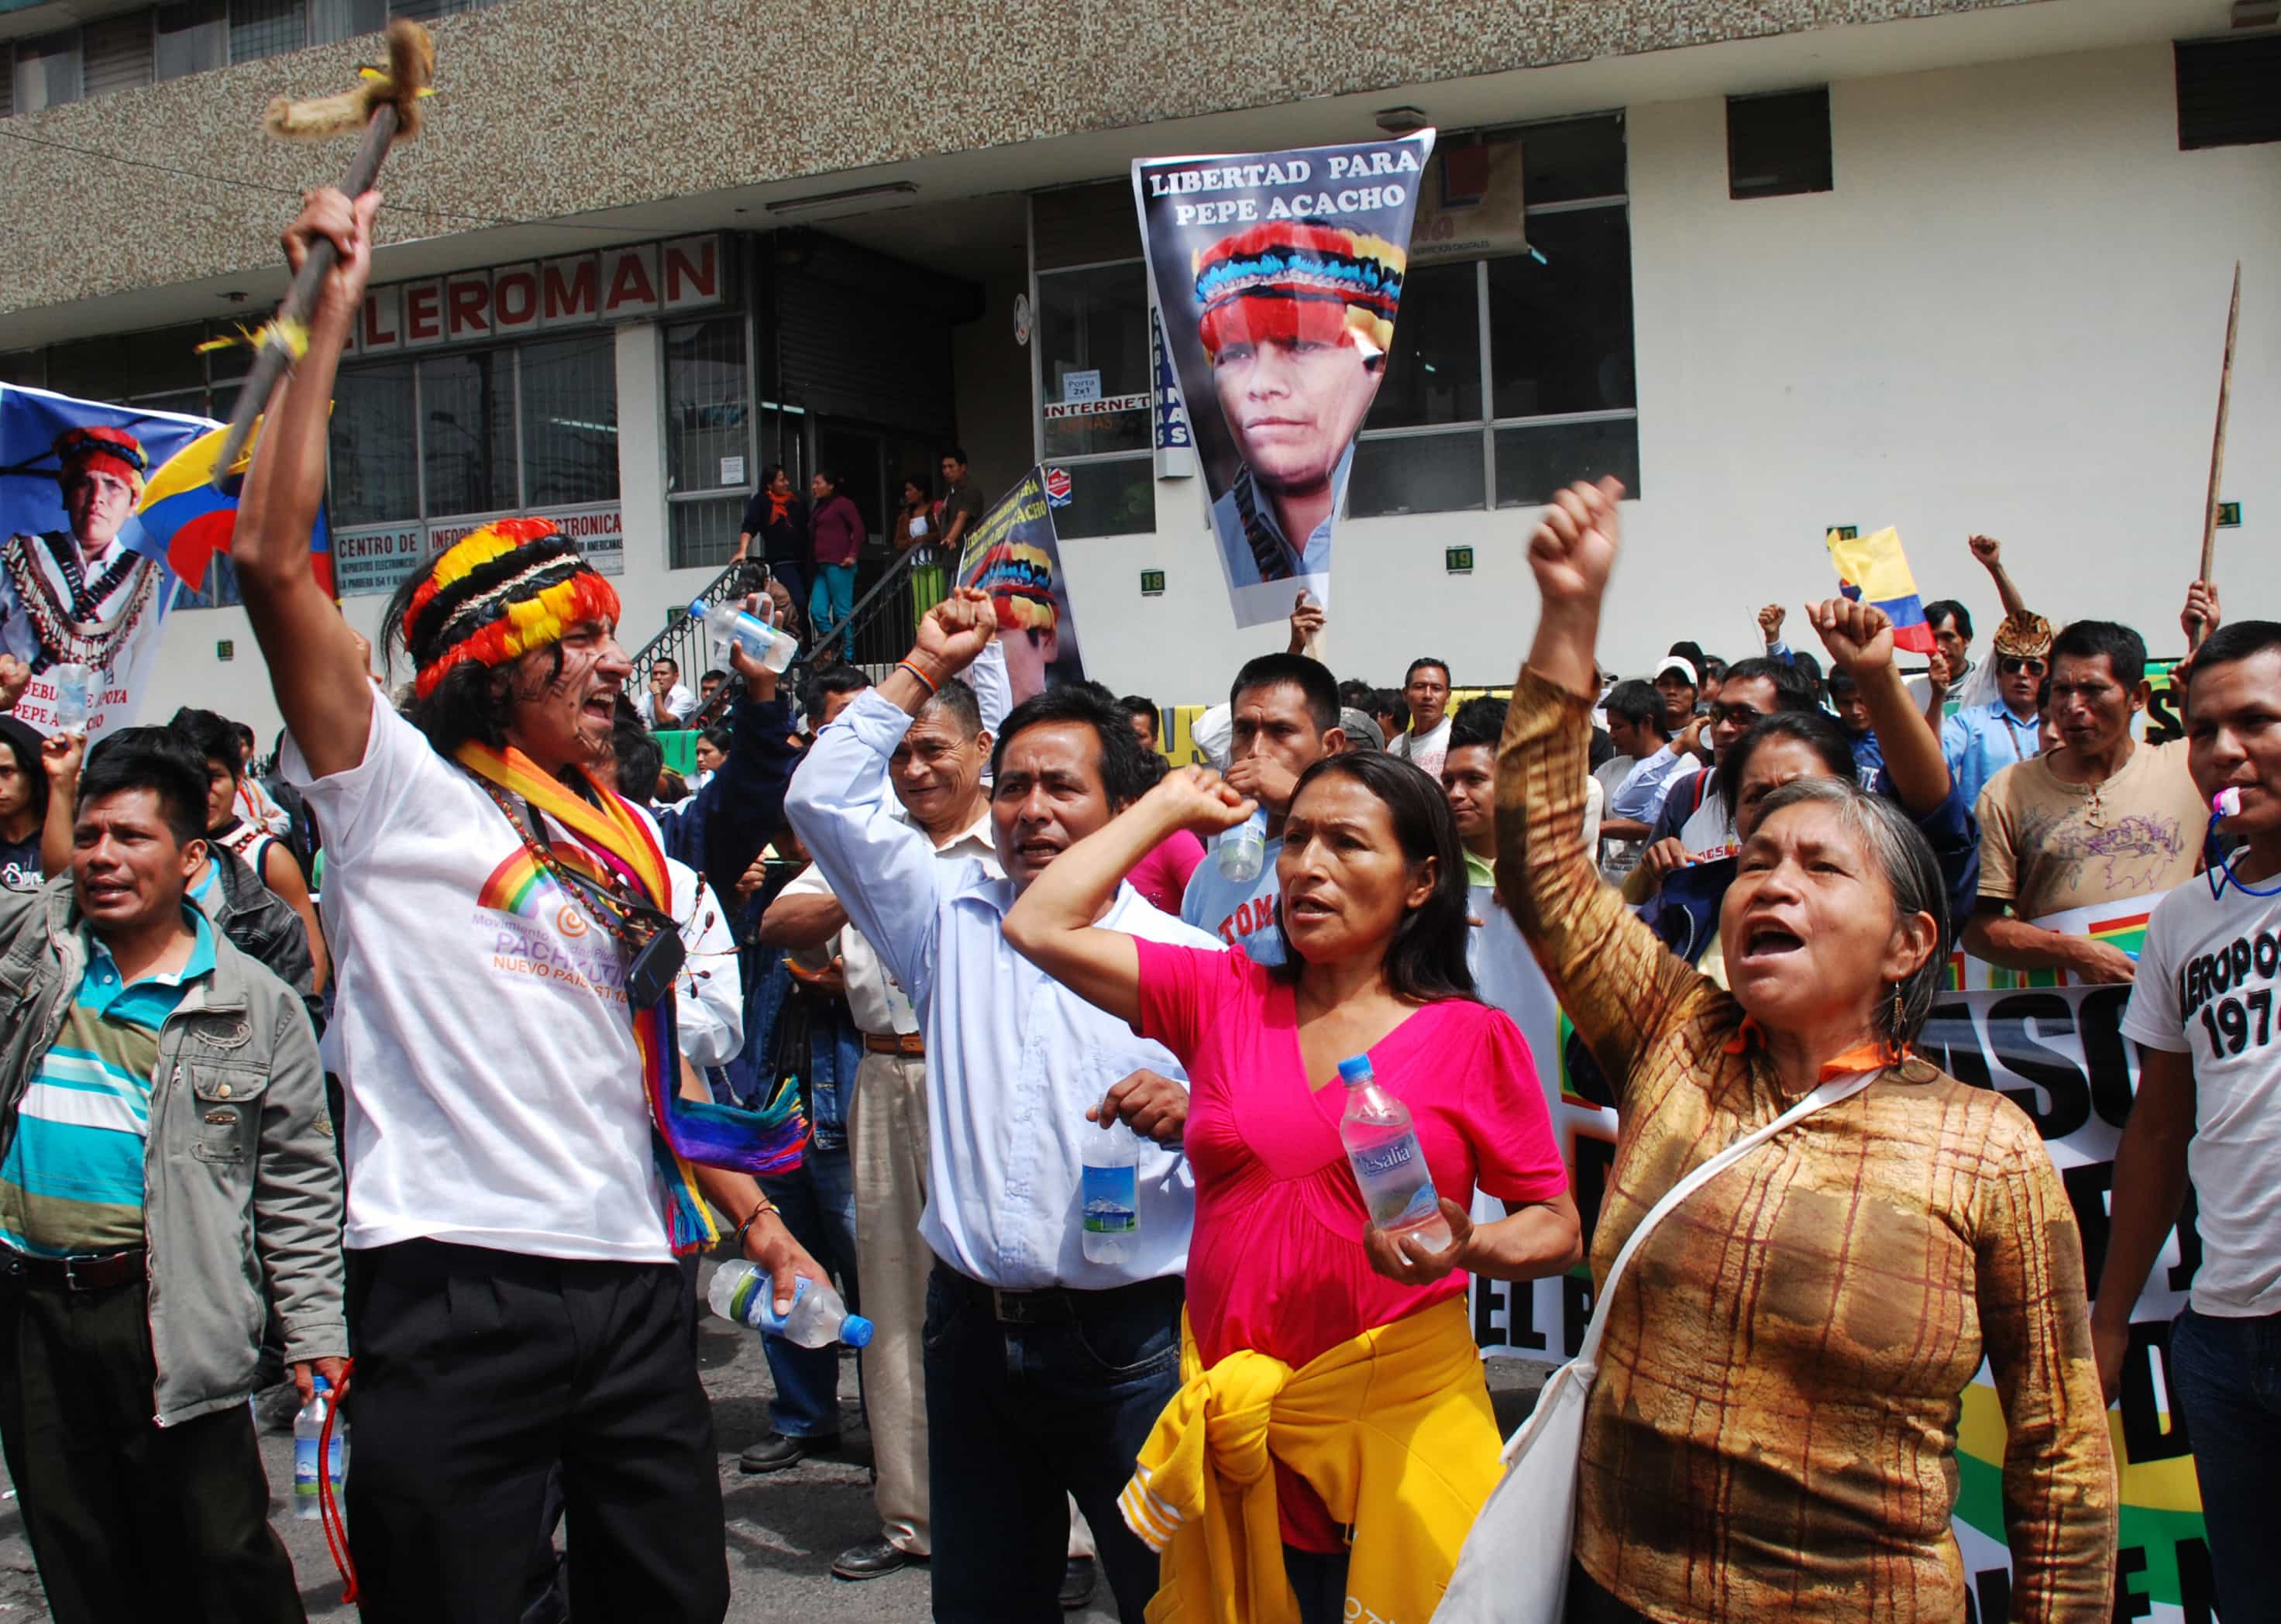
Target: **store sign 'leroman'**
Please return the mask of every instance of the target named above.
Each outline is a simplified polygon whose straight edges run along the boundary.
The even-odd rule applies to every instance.
[[[594,252],[468,271],[372,289],[367,293],[353,344],[357,352],[368,355],[494,341],[537,332],[596,326],[723,304],[728,291],[723,238],[710,235],[615,247]]]

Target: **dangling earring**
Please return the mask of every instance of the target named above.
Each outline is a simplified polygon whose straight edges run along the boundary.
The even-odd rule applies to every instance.
[[[1906,1057],[1908,1051],[1904,1034],[1906,1017],[1901,982],[1891,984],[1892,995],[1888,1014],[1888,1048],[1892,1060],[1897,1063]]]

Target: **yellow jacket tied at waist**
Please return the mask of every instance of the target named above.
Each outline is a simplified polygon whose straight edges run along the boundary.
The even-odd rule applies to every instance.
[[[1295,1601],[1285,1574],[1272,1460],[1280,1458],[1320,1495],[1333,1518],[1353,1529],[1348,1584],[1349,1618],[1396,1624],[1427,1624],[1445,1589],[1461,1544],[1500,1473],[1499,1441],[1463,1298],[1455,1298],[1337,1345],[1298,1370],[1256,1350],[1237,1350],[1206,1371],[1184,1323],[1181,1387],[1154,1428],[1119,1503],[1125,1522],[1163,1558],[1160,1589],[1146,1612],[1150,1624],[1298,1624]]]

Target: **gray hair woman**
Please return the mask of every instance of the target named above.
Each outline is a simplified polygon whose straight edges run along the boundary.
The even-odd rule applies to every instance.
[[[1571,1620],[1833,1618],[1948,1621],[1965,1612],[1965,1570],[1950,1532],[1962,1394],[1985,1356],[2007,1421],[2003,1494],[2015,1620],[2107,1619],[2115,1535],[2116,1483],[2088,1330],[2081,1244],[2067,1198],[2033,1125],[2009,1100],[1948,1078],[1908,1050],[1935,999],[1944,909],[1938,866],[1905,814],[1840,779],[1799,779],[1768,795],[1720,909],[1730,994],[1671,955],[1598,879],[1580,835],[1599,607],[1616,552],[1618,483],[1564,491],[1531,541],[1543,615],[1514,694],[1498,768],[1499,885],[1574,1024],[1614,1085],[1621,1131],[1590,1254],[1596,1280],[1652,1206],[1689,1171],[1831,1078],[1875,1074],[1866,1088],[1818,1111],[1705,1186],[1647,1238],[1612,1305],[1585,1427],[1569,1607]]]

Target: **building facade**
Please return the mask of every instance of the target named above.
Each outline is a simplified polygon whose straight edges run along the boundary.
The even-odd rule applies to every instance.
[[[1135,157],[1310,144],[1431,121],[1448,152],[1518,177],[1526,238],[1489,257],[1419,257],[1337,534],[1328,650],[1339,674],[1392,684],[1414,654],[1440,655],[1466,684],[1508,677],[1535,614],[1523,553],[1535,507],[1570,477],[1616,473],[1635,493],[1606,659],[1636,672],[1680,637],[1734,659],[1753,651],[1757,606],[1828,595],[1827,528],[1898,526],[1924,597],[1960,596],[1992,627],[1996,603],[1963,538],[1988,531],[2044,613],[2127,617],[2167,651],[2199,540],[2230,276],[2243,263],[2243,301],[2224,492],[2243,522],[2220,534],[2217,576],[2235,615],[2273,609],[2281,375],[2281,34],[2225,0],[1844,0],[1623,8],[1570,0],[1452,0],[1393,22],[1364,54],[1326,14],[1028,0],[958,18],[916,6],[800,7],[777,0],[506,0],[476,9],[419,0],[438,43],[429,133],[391,157],[376,275],[336,409],[330,510],[345,612],[371,634],[387,589],[423,553],[506,511],[555,515],[618,580],[635,646],[720,571],[745,502],[772,465],[837,473],[881,552],[901,483],[963,444],[986,493],[1041,460],[1070,474],[1063,549],[1090,673],[1168,704],[1202,701],[1280,631],[1233,626],[1196,477],[1165,476],[1155,456],[1149,298],[1125,168]],[[338,173],[345,148],[280,146],[256,133],[266,100],[342,89],[385,14],[380,0],[43,0],[0,7],[10,97],[1,131],[0,379],[226,416],[244,354],[195,348],[282,292],[274,240],[299,189]],[[159,687],[259,723],[275,714],[226,575],[171,630]]]

